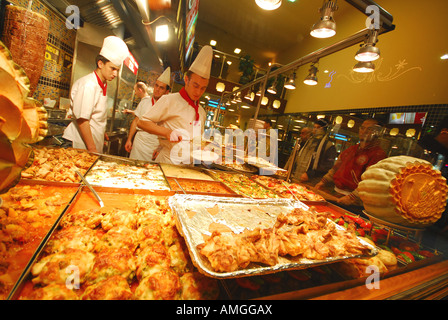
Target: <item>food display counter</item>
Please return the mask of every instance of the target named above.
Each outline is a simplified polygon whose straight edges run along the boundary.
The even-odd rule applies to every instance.
[[[126,158],[89,153],[80,150],[41,148],[34,151],[33,165],[23,171],[21,182],[1,196],[1,299],[221,299],[436,299],[445,297],[448,285],[447,272],[448,264],[443,253],[425,245],[416,234],[382,225],[333,204],[304,185],[288,182],[278,177],[272,177],[230,169],[166,165],[137,161]],[[305,236],[316,235],[312,244],[299,248],[291,230]],[[232,253],[238,257],[234,266],[225,263]],[[88,185],[74,172],[80,170]],[[247,254],[244,264],[242,251]]]

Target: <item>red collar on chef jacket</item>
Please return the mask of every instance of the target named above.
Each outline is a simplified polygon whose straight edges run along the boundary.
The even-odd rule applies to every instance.
[[[188,95],[184,87],[182,87],[182,88],[179,92],[183,99],[188,102],[188,104],[194,108],[195,109],[196,117],[196,121],[199,121],[199,115],[198,111],[199,105],[192,100]]]
[[[103,91],[103,96],[106,96],[107,85],[107,81],[106,83],[103,83],[98,75],[97,74],[95,70],[94,72],[95,74],[99,85]]]

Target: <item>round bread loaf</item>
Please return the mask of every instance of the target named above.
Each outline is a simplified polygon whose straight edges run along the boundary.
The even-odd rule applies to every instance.
[[[412,227],[424,227],[434,223],[441,217],[446,205],[448,188],[445,179],[438,170],[433,169],[431,163],[417,158],[406,156],[396,156],[382,160],[368,168],[361,177],[362,179],[358,186],[359,195],[368,214],[391,223]]]

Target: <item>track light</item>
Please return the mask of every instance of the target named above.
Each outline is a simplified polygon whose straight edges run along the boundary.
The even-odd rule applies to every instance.
[[[371,62],[359,62],[353,67],[353,71],[360,73],[369,73],[374,71],[375,69],[375,65]]]
[[[293,90],[296,88],[295,83],[295,79],[296,75],[295,72],[289,76],[287,81],[284,86],[286,89]]]
[[[275,78],[275,80],[273,84],[267,89],[268,92],[275,95],[276,93],[277,95],[276,83],[277,85],[277,78]]]
[[[380,56],[380,49],[375,46],[377,41],[378,31],[374,29],[370,30],[370,31],[366,41],[365,42],[358,51],[355,56],[355,60],[365,62],[373,61],[377,60]]]
[[[318,82],[317,77],[318,68],[314,66],[314,64],[310,67],[308,76],[304,79],[304,83],[312,86],[317,85]]]
[[[336,33],[336,24],[333,18],[333,12],[337,10],[338,8],[337,4],[337,0],[335,1],[324,1],[322,6],[319,10],[321,14],[321,18],[312,28],[310,33],[313,37],[320,38],[328,38],[334,36]]]

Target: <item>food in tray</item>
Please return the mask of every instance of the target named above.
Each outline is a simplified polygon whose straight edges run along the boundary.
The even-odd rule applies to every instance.
[[[110,161],[106,161],[99,159],[86,176],[86,180],[93,185],[107,187],[137,189],[160,190],[169,190],[169,187],[164,177],[163,173],[158,165],[150,164],[142,166],[136,166],[125,163],[119,163]]]
[[[183,239],[177,231],[173,214],[169,206],[167,197],[143,196],[135,196],[130,211],[106,207],[99,210],[93,209],[84,209],[77,212],[67,212],[44,249],[43,254],[34,264],[31,282],[33,286],[22,293],[19,299],[38,299],[50,296],[55,296],[64,299],[98,300],[105,299],[129,300],[142,299],[216,299],[220,293],[217,280],[198,275],[193,265]],[[65,268],[70,265],[73,260],[82,265],[79,289],[68,290],[58,287],[67,276]],[[76,225],[74,217],[81,217],[84,223]],[[101,221],[96,221],[99,216]]]
[[[210,176],[205,173],[195,169],[182,167],[182,166],[161,163],[160,165],[166,177],[177,178],[184,178],[189,179],[204,180],[213,181],[213,180]]]
[[[175,191],[181,191],[179,184],[184,192],[204,193],[223,194],[229,194],[234,192],[224,187],[220,182],[214,181],[206,181],[183,179],[167,178],[172,190]]]
[[[0,211],[0,300],[6,299],[12,288],[40,243],[48,232],[78,189],[75,187],[59,187],[44,185],[28,185],[20,183],[7,192],[1,195],[2,201]]]
[[[280,256],[289,256],[312,260],[321,260],[338,257],[369,255],[373,247],[361,242],[354,233],[337,228],[335,224],[328,220],[329,214],[316,212],[312,208],[305,210],[297,207],[288,212],[278,215],[274,225],[270,228],[257,228],[253,230],[246,229],[239,234],[214,232],[204,243],[198,245],[197,249],[209,262],[212,269],[218,272],[230,272],[245,268],[252,262],[273,266],[277,264]]]
[[[446,206],[448,186],[445,179],[438,170],[433,169],[432,163],[419,159],[407,156],[395,156],[380,161],[376,164],[369,167],[364,173],[358,188],[360,197],[367,212],[375,217],[391,223],[406,226],[424,227],[432,224],[439,220]]]
[[[254,175],[250,178],[261,184],[267,188],[274,191],[278,195],[283,198],[292,198],[295,196],[298,200],[307,201],[326,201],[323,197],[313,192],[307,188],[299,184],[295,183],[290,183],[285,181],[281,179],[277,179],[269,176]]]
[[[51,181],[72,182],[80,182],[79,176],[75,172],[76,170],[83,174],[91,167],[93,163],[97,160],[98,156],[89,153],[85,151],[72,148],[59,148],[33,147],[34,159],[32,165],[22,172],[22,178]]]
[[[262,199],[269,198],[278,198],[277,194],[265,188],[257,183],[246,176],[242,174],[221,172],[215,171],[211,173],[213,177],[227,185],[231,189],[240,195],[251,198],[258,198]]]

